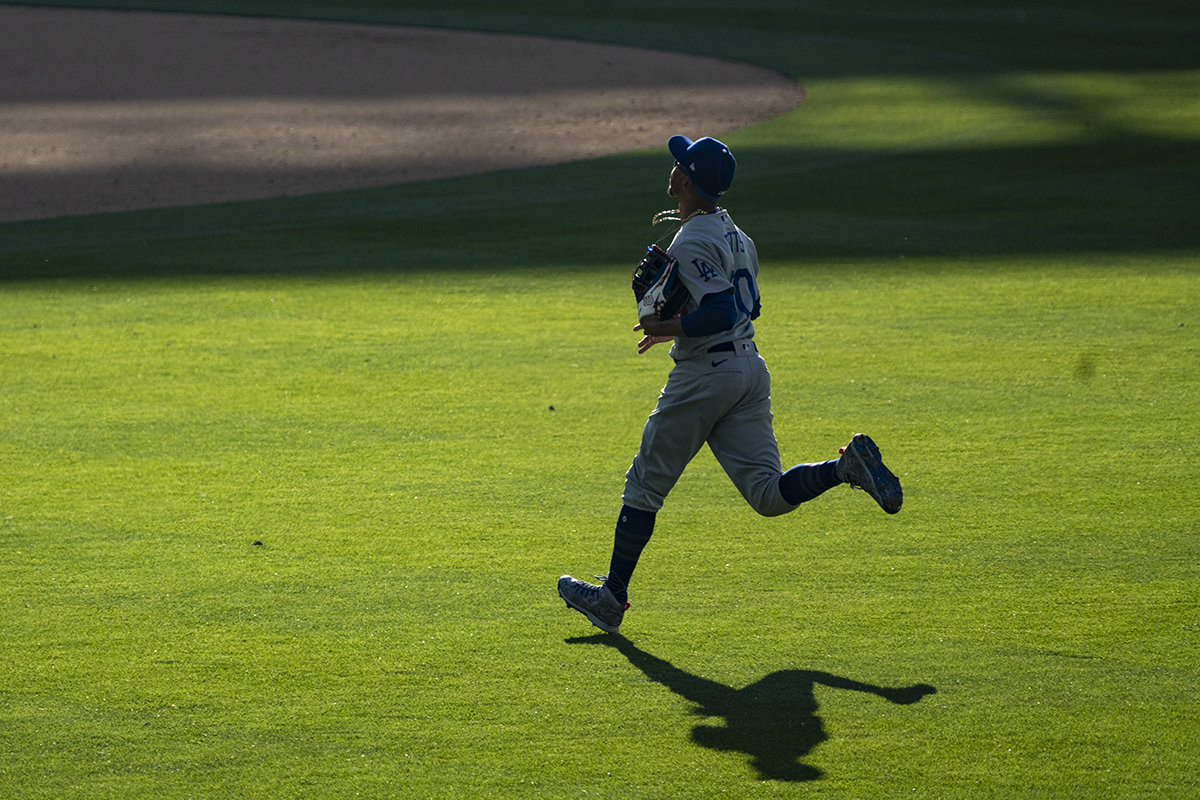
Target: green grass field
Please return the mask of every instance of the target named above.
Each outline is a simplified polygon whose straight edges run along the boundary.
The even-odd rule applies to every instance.
[[[1200,747],[1200,507],[1200,228],[1200,15],[1189,3],[1107,4],[723,3],[681,22],[683,2],[453,4],[229,2],[120,4],[520,31],[664,47],[762,63],[803,81],[810,100],[787,116],[725,137],[740,159],[728,206],[760,246],[764,303],[757,340],[772,369],[777,432],[786,463],[830,458],[855,430],[870,431],[905,484],[905,510],[888,518],[865,496],[841,487],[782,519],[761,519],[745,506],[707,451],[685,473],[640,564],[622,637],[602,636],[556,598],[556,578],[605,571],[623,478],[670,363],[662,350],[637,357],[628,276],[665,202],[666,150],[490,176],[306,198],[0,225],[0,797],[481,797],[1190,798],[1200,793],[1194,767]]]

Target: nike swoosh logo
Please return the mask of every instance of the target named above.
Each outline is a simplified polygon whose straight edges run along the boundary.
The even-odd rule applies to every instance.
[[[711,364],[712,367],[716,367],[728,360],[729,359],[723,359],[719,361],[714,360]]]

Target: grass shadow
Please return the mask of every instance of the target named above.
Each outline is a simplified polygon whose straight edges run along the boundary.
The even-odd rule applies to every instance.
[[[128,278],[260,275],[388,274],[633,264],[649,242],[670,232],[649,226],[651,214],[670,205],[661,187],[667,170],[659,152],[458,179],[296,198],[13,223],[0,226],[0,282],[54,278]],[[844,164],[835,153],[786,147],[747,150],[745,176],[729,206],[754,239],[764,260],[1014,257],[1192,251],[1200,245],[1200,234],[1191,222],[1200,211],[1192,186],[1200,172],[1196,142],[1114,137],[1106,140],[1057,146],[901,153],[867,152]]]
[[[800,761],[828,738],[814,692],[815,685],[873,694],[895,704],[910,705],[937,691],[932,685],[921,684],[905,687],[882,687],[815,670],[779,670],[743,688],[737,689],[685,671],[647,652],[621,635],[597,635],[567,639],[567,644],[588,644],[608,646],[619,651],[651,680],[661,684],[696,705],[694,712],[697,716],[723,719],[724,725],[698,724],[692,731],[690,739],[699,746],[723,752],[740,752],[749,756],[761,779],[797,782],[817,780],[824,775],[820,769]]]

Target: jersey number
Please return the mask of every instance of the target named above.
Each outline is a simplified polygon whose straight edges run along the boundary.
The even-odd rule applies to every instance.
[[[757,319],[761,311],[760,295],[753,274],[747,269],[743,268],[735,271],[732,282],[735,289],[735,300],[739,310],[749,316],[751,320]],[[745,285],[745,293],[742,286],[743,281]]]

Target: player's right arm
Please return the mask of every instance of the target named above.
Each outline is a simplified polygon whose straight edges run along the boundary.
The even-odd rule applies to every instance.
[[[644,353],[656,344],[666,343],[678,336],[698,337],[715,335],[732,329],[737,321],[737,311],[732,289],[705,295],[696,310],[684,316],[662,321],[650,316],[641,319],[634,329],[646,334],[638,344],[639,354]]]
[[[638,353],[643,354],[656,344],[663,344],[674,341],[675,336],[654,336],[647,334],[638,342]],[[643,327],[640,323],[634,327],[635,331],[643,330]]]
[[[709,336],[731,330],[737,322],[737,309],[734,296],[734,290],[730,288],[725,290],[704,295],[697,309],[681,318],[681,325],[684,335],[691,337]]]

